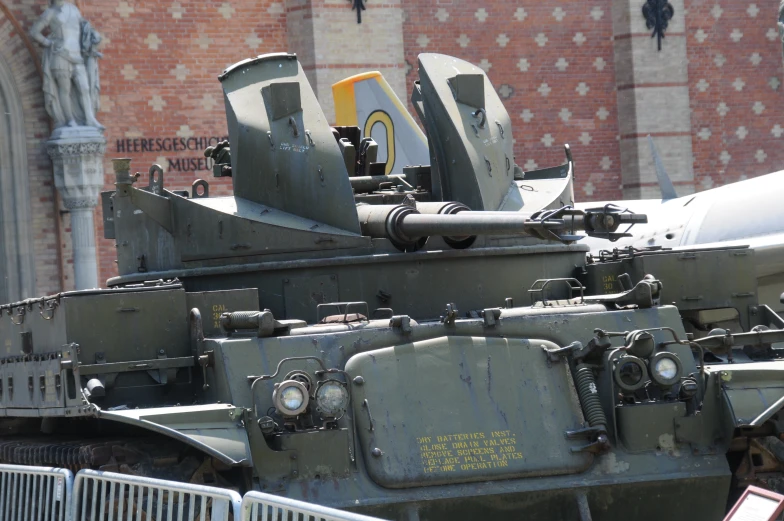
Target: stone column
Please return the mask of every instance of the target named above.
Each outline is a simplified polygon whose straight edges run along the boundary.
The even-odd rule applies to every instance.
[[[694,192],[693,160],[687,66],[687,40],[685,31],[684,0],[668,0],[674,14],[667,24],[659,51],[657,37],[651,37],[653,30],[648,28],[643,13],[644,0],[613,0],[612,6],[615,68],[620,139],[623,194],[625,199],[660,198],[661,194],[656,179],[654,163],[646,136],[650,134],[662,159],[663,166],[672,180],[679,196]],[[667,2],[647,2],[649,9],[655,9],[654,3],[666,7]]]
[[[105,139],[97,128],[80,126],[56,128],[47,144],[47,151],[53,163],[55,185],[61,195],[65,208],[70,210],[74,261],[75,289],[87,289],[99,287],[95,241],[93,212],[99,201],[99,193],[104,184],[103,167],[103,159],[106,143]]]
[[[357,13],[350,8],[356,3],[343,0],[285,0],[287,23],[288,51],[296,54],[315,91],[329,123],[335,123],[335,114],[331,86],[338,81],[353,75],[369,71],[380,71],[401,100],[407,100],[402,25],[403,19],[402,0],[390,0],[382,3],[365,2],[366,10],[362,11],[362,23],[357,23]]]

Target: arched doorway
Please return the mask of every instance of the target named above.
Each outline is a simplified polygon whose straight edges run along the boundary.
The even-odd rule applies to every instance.
[[[22,102],[9,66],[0,55],[0,303],[32,297],[35,290],[35,279],[28,173],[27,150]]]

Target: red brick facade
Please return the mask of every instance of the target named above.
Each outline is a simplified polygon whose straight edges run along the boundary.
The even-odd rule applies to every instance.
[[[28,176],[31,215],[32,251],[35,261],[35,292],[48,293],[59,291],[63,283],[67,284],[72,271],[67,264],[63,265],[62,259],[70,259],[69,243],[64,240],[67,234],[65,225],[59,223],[51,166],[44,144],[51,131],[44,107],[41,89],[41,77],[36,62],[30,54],[31,44],[24,34],[20,34],[28,24],[23,24],[29,10],[13,4],[9,6],[0,5],[0,58],[10,70],[14,78],[16,99],[21,105],[24,116],[24,140],[26,147],[26,162],[28,171],[17,173]],[[0,135],[0,139],[8,141],[9,137]]]
[[[406,61],[414,67],[408,74],[409,93],[416,76],[417,55],[424,51],[452,54],[477,64],[485,70],[504,101],[512,119],[517,163],[528,169],[557,164],[564,161],[563,144],[569,143],[574,153],[578,183],[577,196],[581,199],[620,199],[620,157],[617,142],[618,126],[616,109],[610,2],[590,3],[573,0],[546,2],[527,0],[512,2],[444,1],[426,2],[407,0],[403,4],[406,15],[404,29]]]
[[[206,166],[202,151],[206,146],[204,138],[227,136],[223,97],[217,77],[227,65],[257,54],[286,49],[285,13],[280,2],[265,1],[224,2],[127,2],[83,0],[81,6],[84,16],[92,21],[107,39],[102,70],[102,110],[98,120],[107,127],[107,189],[111,189],[111,157],[129,157],[133,159],[132,168],[145,173],[151,164],[160,163],[166,171],[165,184],[176,189],[188,188],[196,178],[203,177],[210,183],[214,194],[228,193],[231,180],[215,179],[207,170],[195,171]],[[103,239],[102,222],[96,218],[100,261],[99,281],[116,274],[113,241]],[[187,161],[189,165],[180,165],[179,171],[169,167],[170,160],[173,165]]]
[[[782,83],[782,47],[776,27],[777,6],[776,2],[721,2],[702,0],[688,1],[687,25],[690,92],[692,119],[695,182],[698,189],[705,189],[784,168],[784,151],[781,138],[784,134]]]
[[[563,160],[562,143],[571,143],[577,165],[577,195],[580,200],[621,198],[619,131],[613,49],[612,1],[602,0],[587,3],[574,0],[497,2],[445,0],[402,0],[403,42],[409,92],[399,94],[407,99],[414,80],[417,54],[424,51],[452,54],[483,66],[504,100],[513,120],[517,162],[526,169],[556,164]],[[80,0],[76,5],[104,36],[100,120],[106,127],[107,149],[105,166],[107,189],[111,188],[111,157],[132,157],[132,169],[145,172],[151,163],[160,162],[167,171],[165,185],[177,189],[188,188],[198,176],[209,180],[215,193],[226,193],[229,184],[199,170],[205,138],[226,135],[222,94],[216,76],[229,64],[257,54],[287,50],[289,40],[299,37],[287,24],[287,16],[306,5],[308,0],[228,0],[224,1]],[[772,3],[687,0],[686,25],[695,185],[702,189],[784,168],[782,104],[782,48],[775,28],[776,6]],[[52,196],[36,191],[34,195],[50,222],[37,237],[36,261],[49,265],[57,243]],[[47,4],[41,0],[0,0],[26,32]],[[31,169],[44,169],[46,160],[40,128],[45,123],[40,105],[29,108],[32,138],[39,139],[31,153]],[[101,281],[115,274],[114,241],[104,240],[99,209],[96,218]],[[372,24],[372,10],[383,4],[368,0],[365,24]],[[31,89],[39,89],[39,80],[26,72],[21,76]],[[356,19],[347,0],[339,7],[347,19]],[[358,53],[362,52],[361,41],[344,41]],[[51,187],[51,179],[39,179],[42,187]],[[58,290],[42,282],[41,289]]]

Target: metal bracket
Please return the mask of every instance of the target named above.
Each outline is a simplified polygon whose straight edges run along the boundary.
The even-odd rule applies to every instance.
[[[410,323],[411,320],[409,316],[405,315],[398,315],[394,316],[390,319],[389,326],[395,330],[405,335],[411,334],[412,330]]]
[[[450,326],[454,325],[458,314],[458,310],[456,304],[452,303],[447,303],[445,313],[441,320],[444,325]]]
[[[609,439],[604,428],[598,427],[588,427],[581,429],[566,431],[565,436],[569,440],[582,439],[588,439],[593,441],[585,445],[571,448],[571,452],[575,453],[580,452],[585,452],[599,454],[606,452],[610,449]]]
[[[207,382],[207,367],[214,367],[215,363],[214,350],[210,350],[201,355],[198,358],[198,364],[202,367],[203,377],[203,390],[209,389],[209,385]]]
[[[548,302],[545,291],[547,287],[554,283],[560,283],[567,288],[567,299],[571,300],[577,290],[580,294],[581,304],[585,302],[585,298],[584,294],[585,288],[576,278],[555,278],[553,279],[539,279],[534,282],[528,291],[531,301],[532,306],[537,302],[542,302],[542,306],[548,306]],[[538,301],[536,298],[538,294]]]
[[[501,308],[488,308],[490,309],[485,309],[481,312],[483,319],[485,328],[492,327],[496,326],[501,315]]]
[[[169,368],[162,368],[155,371],[148,371],[151,377],[159,383],[165,385],[172,381],[176,380],[177,368],[167,367]],[[158,360],[166,360],[167,356],[164,349],[160,349],[158,353]]]
[[[175,369],[187,367],[191,367],[195,364],[192,357],[178,357],[171,358],[148,360],[144,360],[83,365],[78,366],[81,376],[113,373],[170,369]]]
[[[59,298],[55,299],[44,301],[39,302],[39,313],[44,319],[48,321],[53,319],[56,310],[59,305]]]
[[[149,178],[148,191],[156,195],[163,195],[163,171],[161,165],[153,164],[150,168],[148,172]]]
[[[583,299],[587,303],[615,304],[617,306],[622,306],[635,305],[641,308],[649,308],[658,305],[662,286],[661,282],[657,280],[650,275],[646,275],[644,279],[636,284],[631,290],[619,293],[602,295],[588,296]]]
[[[11,315],[9,311],[9,316],[11,316],[11,322],[15,325],[20,325],[24,323],[25,315],[26,311],[24,306],[21,306],[17,308],[16,315],[18,318],[18,320],[14,320],[14,315]]]
[[[570,353],[579,351],[583,349],[583,345],[580,341],[575,341],[570,344],[566,346],[555,349],[548,349],[544,346],[541,347],[550,362],[560,362],[564,358]]]

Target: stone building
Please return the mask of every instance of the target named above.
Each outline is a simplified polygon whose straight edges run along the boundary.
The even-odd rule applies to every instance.
[[[103,36],[99,120],[105,125],[107,189],[113,156],[131,157],[134,170],[145,171],[153,161],[163,165],[168,188],[188,188],[197,177],[208,177],[215,194],[229,189],[225,180],[211,179],[201,149],[226,134],[221,88],[215,77],[229,64],[256,54],[279,51],[297,52],[330,118],[334,114],[330,86],[336,80],[367,70],[381,70],[401,98],[406,100],[416,76],[417,54],[424,51],[452,54],[478,64],[487,71],[513,118],[517,163],[528,169],[562,162],[562,143],[571,143],[577,166],[577,197],[585,201],[656,196],[652,162],[643,138],[652,135],[680,194],[784,169],[781,44],[776,27],[777,5],[772,0],[669,0],[673,11],[659,49],[642,13],[646,0],[524,0],[492,2],[473,0],[365,0],[361,24],[357,23],[358,0],[77,0],[76,5]],[[0,0],[0,301],[74,287],[69,216],[52,183],[52,166],[44,145],[52,131],[42,96],[40,49],[29,37],[30,28],[47,6],[46,0]],[[113,241],[104,240],[99,208],[95,220],[100,281],[115,274]]]

